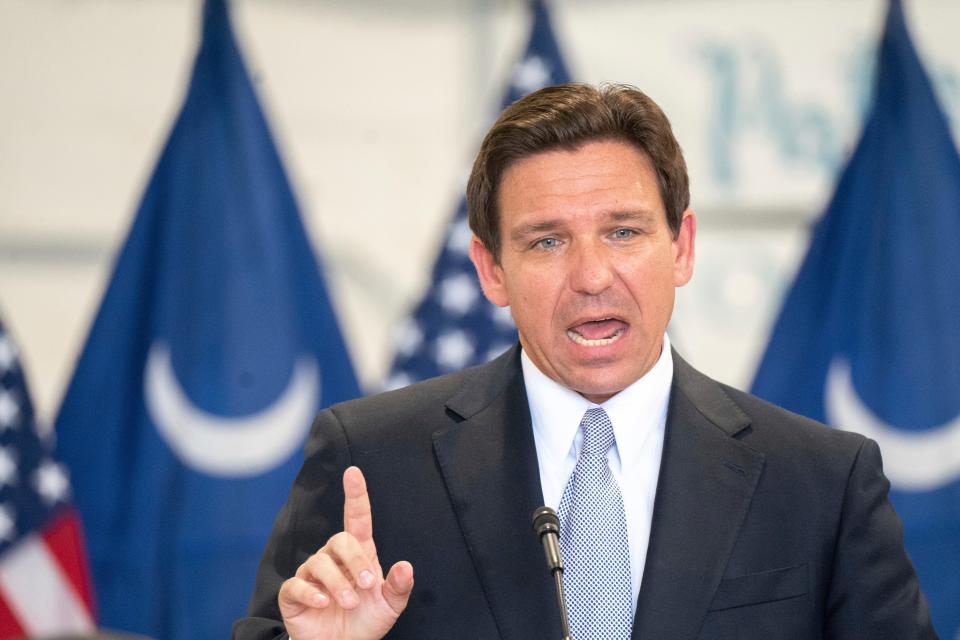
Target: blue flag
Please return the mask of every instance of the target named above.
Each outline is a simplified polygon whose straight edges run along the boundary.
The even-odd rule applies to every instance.
[[[274,519],[302,461],[301,446],[319,407],[358,395],[357,382],[285,173],[233,36],[225,0],[209,0],[205,5],[202,39],[185,102],[147,188],[57,418],[58,450],[72,472],[76,501],[85,525],[103,626],[170,640],[228,638],[232,621],[244,614],[260,556]]]
[[[809,250],[785,302],[753,386],[754,393],[797,412],[875,438],[882,448],[885,470],[892,483],[891,497],[904,523],[907,549],[917,568],[940,635],[953,639],[960,631],[960,317],[960,159],[927,77],[908,35],[900,2],[892,1],[880,49],[874,101],[860,141],[827,210],[815,228]]]
[[[503,352],[517,340],[517,333],[508,308],[498,308],[484,298],[473,266],[469,257],[469,246],[472,235],[468,225],[466,200],[462,198],[453,217],[448,225],[440,254],[434,266],[429,286],[423,299],[396,336],[396,352],[387,387],[398,388],[414,382],[485,362]],[[569,82],[570,77],[552,29],[547,8],[542,0],[534,0],[531,4],[533,16],[531,35],[524,55],[514,68],[502,107],[504,108],[528,93],[547,86]]]

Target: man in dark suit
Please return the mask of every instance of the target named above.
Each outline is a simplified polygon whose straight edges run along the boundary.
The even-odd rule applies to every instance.
[[[573,638],[715,639],[927,639],[936,637],[892,508],[876,444],[859,436],[829,429],[703,377],[672,351],[665,333],[676,290],[693,276],[695,227],[683,157],[665,116],[649,98],[631,87],[567,85],[537,91],[506,109],[483,141],[468,186],[473,260],[487,299],[512,309],[521,344],[487,365],[328,409],[315,420],[304,463],[265,552],[248,618],[235,624],[234,638],[487,638],[520,639],[561,637],[559,611],[529,515],[541,503],[559,508]]]

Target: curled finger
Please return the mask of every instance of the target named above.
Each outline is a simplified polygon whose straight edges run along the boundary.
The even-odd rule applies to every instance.
[[[367,589],[373,586],[380,571],[375,558],[371,561],[361,543],[352,535],[346,532],[341,532],[331,537],[324,549],[327,554],[331,556],[361,588]]]
[[[354,609],[359,603],[359,598],[352,585],[350,578],[345,574],[343,569],[325,547],[314,555],[301,565],[297,572],[298,577],[321,587],[324,592],[332,597],[343,609]]]
[[[305,608],[312,608],[321,609],[327,607],[331,602],[330,597],[314,584],[298,577],[294,577],[285,581],[281,587],[278,600],[281,610],[287,609],[287,615],[294,615]]]

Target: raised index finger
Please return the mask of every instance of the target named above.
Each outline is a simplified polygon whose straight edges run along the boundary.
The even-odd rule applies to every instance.
[[[345,470],[343,477],[343,483],[345,499],[344,504],[344,530],[354,536],[359,542],[365,546],[373,541],[371,507],[364,477],[359,468],[352,466]]]

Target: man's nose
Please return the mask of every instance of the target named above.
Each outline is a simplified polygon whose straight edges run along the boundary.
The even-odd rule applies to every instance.
[[[579,242],[574,249],[570,266],[569,279],[573,290],[583,294],[594,295],[599,294],[611,286],[614,279],[612,257],[608,249],[600,242]]]

